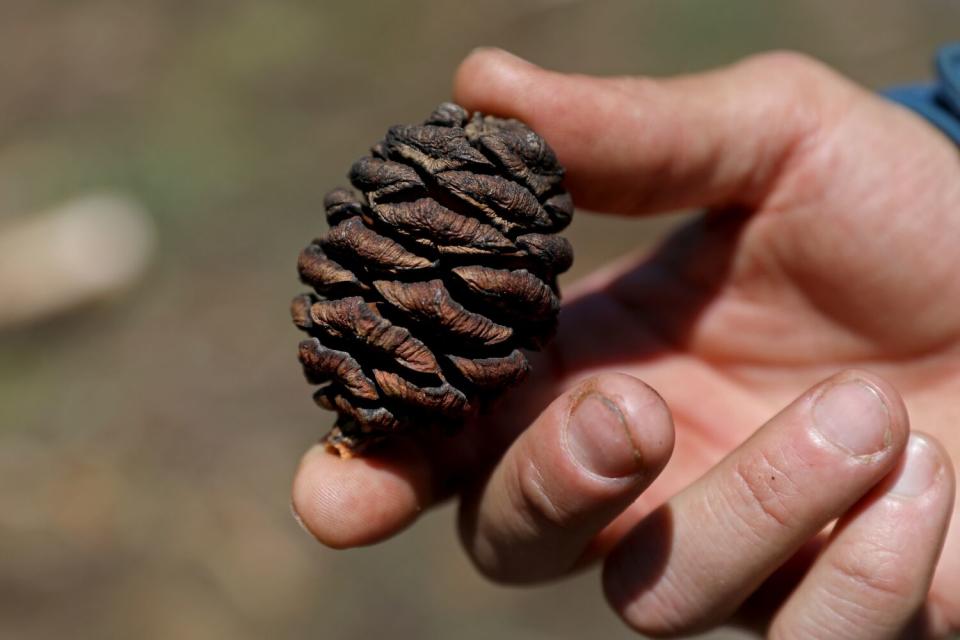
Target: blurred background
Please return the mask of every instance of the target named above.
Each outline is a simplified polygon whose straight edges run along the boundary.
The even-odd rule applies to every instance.
[[[299,249],[323,229],[321,199],[389,125],[421,119],[448,94],[455,64],[475,45],[500,45],[547,67],[596,74],[674,74],[726,63],[769,48],[794,48],[820,57],[871,88],[926,78],[934,46],[960,35],[960,3],[944,0],[802,1],[498,0],[475,3],[252,0],[0,0],[0,638],[365,639],[633,637],[604,606],[594,571],[559,585],[520,590],[491,586],[475,575],[454,540],[450,507],[431,511],[415,528],[376,548],[337,553],[322,548],[296,526],[289,512],[288,489],[299,455],[327,429],[331,417],[314,407],[294,355],[299,337],[288,319],[288,301],[299,289],[294,266]],[[616,256],[652,244],[672,220],[625,221],[582,213],[569,232],[578,253],[572,279]]]

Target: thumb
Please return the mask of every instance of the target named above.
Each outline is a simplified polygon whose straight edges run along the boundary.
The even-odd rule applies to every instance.
[[[454,98],[466,108],[521,119],[545,137],[569,171],[567,186],[580,207],[619,213],[645,213],[697,206],[758,205],[789,167],[792,156],[804,148],[832,109],[853,94],[853,86],[816,62],[792,53],[763,54],[727,68],[702,74],[666,79],[639,77],[595,77],[551,72],[498,49],[477,49],[462,62],[455,76]]]

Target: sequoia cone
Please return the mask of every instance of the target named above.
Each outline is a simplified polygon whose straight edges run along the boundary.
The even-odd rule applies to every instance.
[[[314,396],[318,404],[339,414],[336,425],[326,438],[327,445],[347,457],[388,435],[431,426],[455,426],[527,375],[529,364],[521,348],[539,349],[554,333],[559,307],[556,276],[571,267],[572,249],[567,239],[554,234],[568,225],[574,205],[562,185],[564,171],[543,138],[518,121],[468,113],[457,104],[443,103],[420,125],[395,126],[349,171],[350,182],[360,193],[341,187],[328,193],[324,202],[330,230],[301,251],[298,264],[301,280],[315,291],[295,297],[291,310],[295,324],[310,336],[299,344],[299,358],[309,383],[322,385]]]

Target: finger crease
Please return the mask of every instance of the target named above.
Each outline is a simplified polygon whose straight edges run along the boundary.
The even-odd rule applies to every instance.
[[[738,463],[733,466],[733,477],[740,489],[737,497],[753,511],[759,512],[768,522],[772,522],[778,528],[789,528],[791,524],[790,510],[785,498],[785,493],[790,487],[779,487],[777,483],[790,485],[788,477],[773,464],[765,453],[760,452],[756,460]],[[757,526],[742,509],[733,509],[751,531]]]
[[[522,514],[532,531],[538,531],[546,523],[554,526],[561,527],[570,520],[569,513],[558,505],[547,489],[547,484],[539,467],[532,460],[524,462],[518,475],[517,511]]]

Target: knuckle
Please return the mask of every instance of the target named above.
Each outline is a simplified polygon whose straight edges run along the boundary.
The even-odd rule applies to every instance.
[[[742,66],[754,69],[771,75],[804,80],[815,79],[820,81],[834,74],[829,67],[817,59],[804,53],[791,50],[774,50],[748,56],[741,62]]]
[[[512,498],[514,511],[522,516],[532,531],[539,531],[545,528],[562,528],[568,525],[572,518],[572,514],[564,508],[546,480],[542,471],[535,461],[529,459],[518,464],[516,475],[517,480]]]
[[[493,582],[501,584],[516,584],[529,582],[532,574],[536,578],[541,567],[539,563],[545,547],[549,547],[554,533],[567,529],[574,516],[558,504],[555,491],[551,489],[542,471],[532,459],[516,462],[510,473],[510,478],[503,486],[505,504],[493,511],[480,507],[478,516],[472,518],[476,505],[461,506],[460,519],[460,537],[469,556],[480,573]]]
[[[733,466],[727,493],[727,499],[732,512],[747,529],[754,532],[771,528],[778,529],[790,529],[795,523],[794,509],[791,504],[798,493],[798,488],[785,468],[782,454],[773,455],[763,450],[757,450],[741,458]]]
[[[902,624],[906,612],[916,611],[926,596],[925,590],[919,589],[912,578],[913,568],[905,561],[901,550],[887,546],[879,540],[860,539],[842,543],[830,549],[820,562],[826,570],[817,586],[815,604],[810,610],[815,615],[776,617],[769,637],[778,638],[797,637],[800,624],[800,635],[807,637],[881,637],[885,631]]]
[[[738,63],[737,70],[746,77],[748,90],[752,93],[753,103],[760,105],[769,117],[791,124],[804,134],[799,138],[808,138],[825,125],[834,103],[840,104],[847,101],[840,96],[848,94],[844,87],[852,86],[843,77],[828,66],[807,55],[791,51],[776,51],[754,55]]]
[[[891,604],[899,603],[914,596],[912,585],[898,552],[875,542],[860,541],[856,546],[851,545],[837,553],[832,555],[831,568],[839,578],[833,596],[840,601],[851,604],[862,610],[866,616],[874,616],[878,612],[886,610]],[[844,606],[843,609],[850,610],[851,606]]]
[[[636,75],[611,78],[608,86],[621,92],[633,100],[638,100],[646,104],[656,104],[666,96],[666,92],[663,83],[660,79],[644,75]]]

